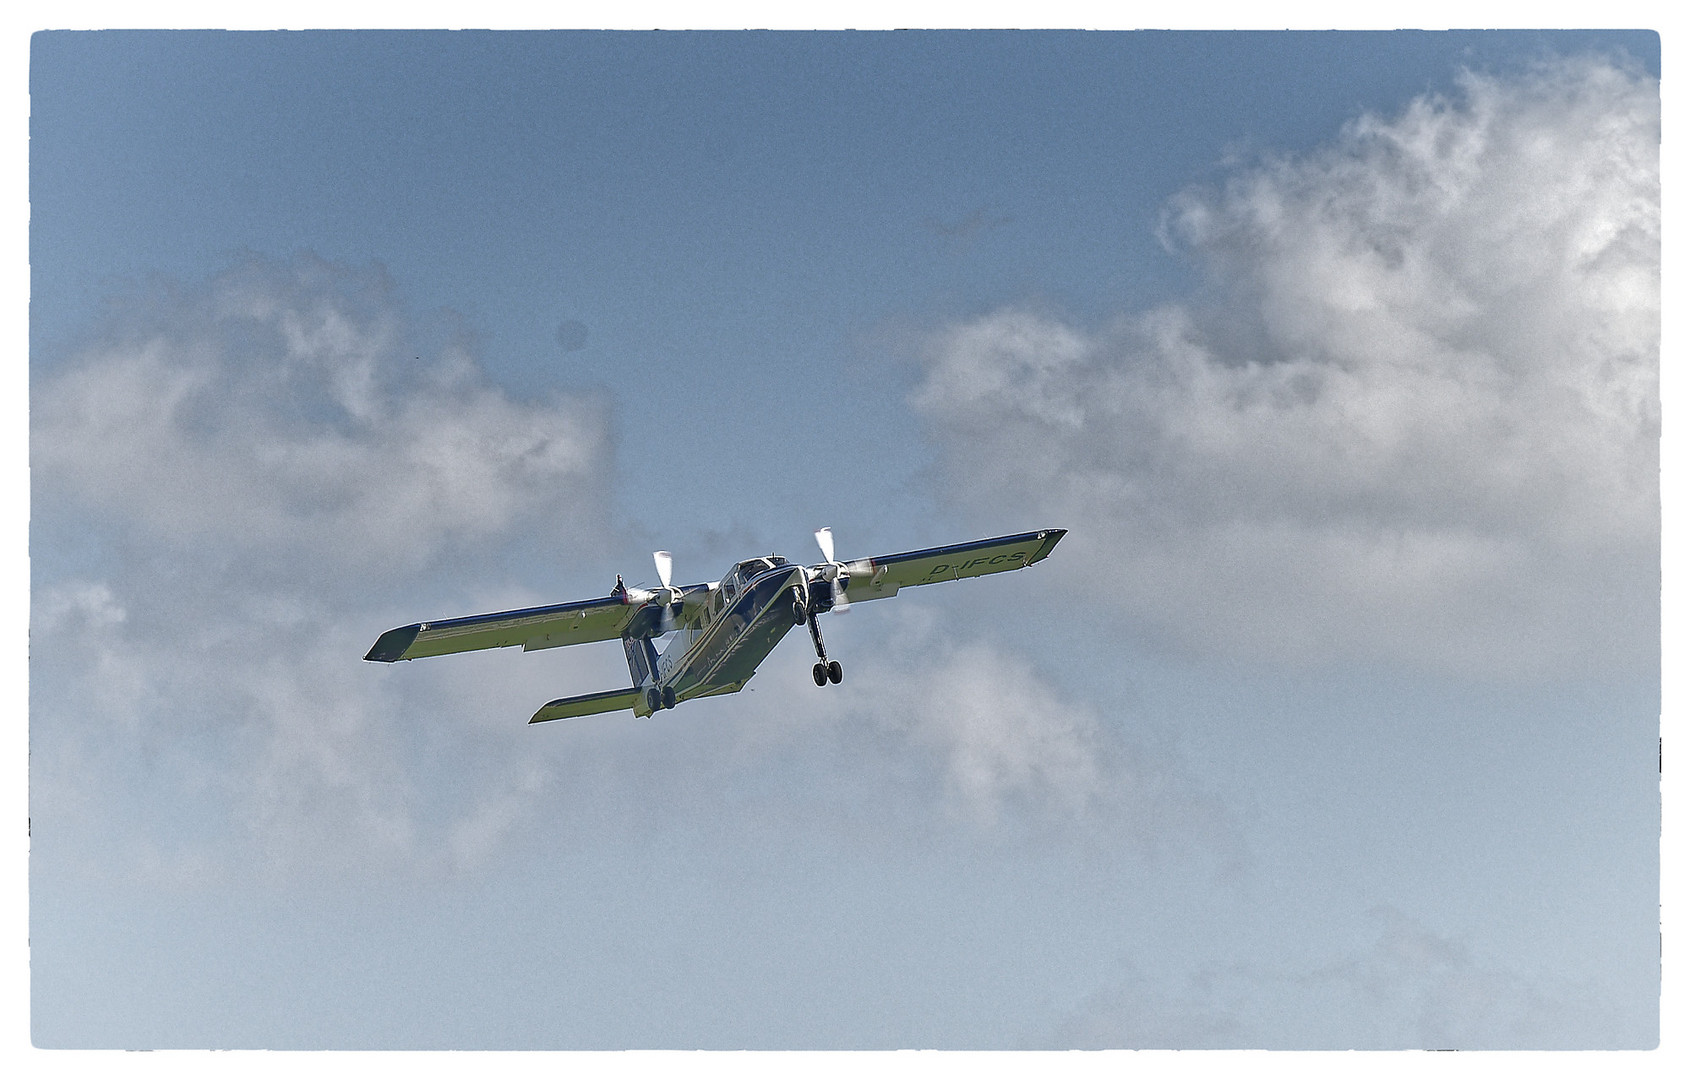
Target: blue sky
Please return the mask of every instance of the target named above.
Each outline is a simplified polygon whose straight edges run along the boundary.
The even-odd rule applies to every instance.
[[[49,1046],[565,1047],[1650,1046],[1657,1039],[1659,40],[1651,34],[157,34],[38,34],[31,51],[32,937],[34,1039]],[[615,574],[648,579],[653,547],[675,551],[678,578],[704,581],[750,551],[810,558],[811,530],[831,524],[844,558],[1046,526],[1072,530],[1051,561],[1027,572],[861,607],[825,628],[848,679],[824,694],[808,684],[807,641],[784,642],[747,693],[639,721],[612,716],[530,730],[521,721],[549,697],[621,685],[619,649],[455,657],[381,670],[359,658],[389,625],[606,592]]]

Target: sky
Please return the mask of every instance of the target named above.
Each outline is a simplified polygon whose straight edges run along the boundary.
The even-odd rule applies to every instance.
[[[38,33],[30,49],[30,1034],[37,1047],[487,1049],[1650,1048],[1659,1041],[1660,41],[1653,33],[153,33]],[[814,688],[807,639],[784,640],[745,692],[658,714],[524,724],[549,698],[625,685],[619,647],[480,653],[380,667],[361,658],[382,630],[415,621],[607,594],[616,574],[649,583],[655,547],[692,583],[770,550],[808,561],[824,524],[847,559],[1036,528],[1069,530],[1040,566],[860,606],[823,624],[845,682]]]

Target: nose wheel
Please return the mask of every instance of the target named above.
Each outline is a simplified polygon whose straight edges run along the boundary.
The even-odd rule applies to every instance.
[[[654,713],[663,709],[673,709],[677,703],[677,695],[674,687],[665,687],[660,690],[654,687],[648,689],[646,693],[646,700],[649,710]]]

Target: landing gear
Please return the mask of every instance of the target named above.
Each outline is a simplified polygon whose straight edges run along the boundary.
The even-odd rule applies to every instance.
[[[840,664],[836,661],[816,663],[813,668],[813,679],[818,687],[824,686],[830,682],[836,684],[840,683],[842,678],[842,670]]]
[[[807,621],[808,615],[807,609],[801,592],[796,587],[793,591],[793,599],[792,610],[794,626],[802,625]]]
[[[653,687],[646,690],[646,702],[651,713],[655,713],[663,709],[673,709],[677,703],[677,696],[674,687],[665,687],[661,689]]]
[[[819,688],[830,682],[837,684],[842,680],[842,668],[838,662],[828,660],[820,629],[815,614],[811,611],[806,618],[819,661],[814,665],[812,673],[813,679]]]
[[[667,709],[673,709],[677,703],[677,696],[674,687],[665,687],[662,691],[661,696],[663,707]]]

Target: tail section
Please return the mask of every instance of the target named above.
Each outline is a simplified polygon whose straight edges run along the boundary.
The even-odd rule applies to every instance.
[[[623,642],[633,685],[628,688],[563,698],[549,702],[536,712],[529,722],[534,723],[634,708],[643,700],[644,688],[654,682],[657,659],[656,649],[651,639],[642,637],[623,637]]]

